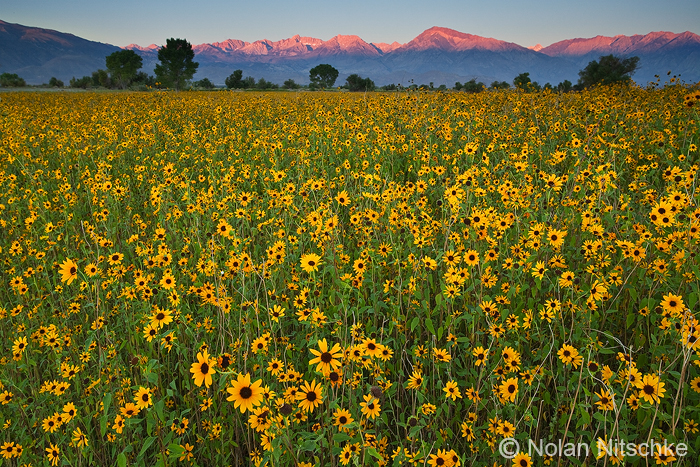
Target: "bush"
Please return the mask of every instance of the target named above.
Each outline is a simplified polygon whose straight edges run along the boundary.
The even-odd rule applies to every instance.
[[[288,79],[283,83],[283,87],[286,89],[298,89],[302,86],[301,85],[296,83],[293,79]]]
[[[204,78],[201,80],[197,81],[193,83],[193,88],[213,89],[216,87],[215,86],[208,78]]]
[[[346,78],[346,83],[345,87],[353,92],[364,91],[371,91],[375,89],[375,84],[371,79],[367,78],[362,78],[357,74],[352,74]]]
[[[89,76],[84,76],[77,80],[74,76],[69,82],[69,86],[72,88],[79,88],[86,89],[93,86],[93,77]]]
[[[5,87],[22,87],[26,86],[25,80],[16,74],[4,73],[0,75],[0,86]]]
[[[471,79],[471,80],[463,84],[459,83],[460,82],[455,83],[454,89],[460,91],[460,90],[465,92],[474,93],[482,92],[486,87],[482,81],[477,83],[475,79]]]
[[[579,72],[579,79],[577,85],[580,88],[586,88],[598,84],[626,83],[630,82],[632,74],[636,71],[640,57],[631,57],[624,60],[611,54],[606,56],[601,56],[598,61],[591,61],[584,69]]]
[[[242,74],[242,70],[239,69],[234,71],[230,76],[226,78],[225,83],[226,87],[230,89],[238,89],[243,88]]]
[[[56,87],[60,88],[64,87],[64,85],[63,81],[60,80],[55,77],[52,77],[49,81],[48,85],[51,87]]]

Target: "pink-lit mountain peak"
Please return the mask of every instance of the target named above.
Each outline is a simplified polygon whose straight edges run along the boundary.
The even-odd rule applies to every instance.
[[[700,36],[687,31],[679,34],[665,31],[657,31],[642,35],[627,36],[623,35],[609,36],[597,36],[590,38],[578,38],[561,41],[541,49],[542,53],[552,56],[578,56],[590,53],[611,53],[622,54],[633,51],[634,53],[651,52],[666,47],[682,46],[689,43],[700,44]]]
[[[399,48],[400,50],[411,51],[419,51],[433,49],[437,49],[445,51],[461,51],[475,49],[497,51],[502,51],[518,49],[523,49],[519,45],[495,39],[460,32],[452,29],[440,27],[433,27],[428,29],[406,44]]]

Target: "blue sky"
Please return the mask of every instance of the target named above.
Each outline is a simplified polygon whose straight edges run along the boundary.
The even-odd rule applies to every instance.
[[[133,43],[144,46],[154,43],[162,45],[168,37],[184,38],[194,44],[236,39],[252,42],[259,39],[280,40],[297,34],[327,40],[337,34],[357,35],[369,42],[408,42],[426,29],[435,26],[447,27],[462,32],[513,42],[526,47],[539,43],[545,46],[561,40],[582,37],[646,34],[653,31],[692,32],[700,35],[700,0],[541,0],[537,1],[507,0],[479,1],[435,0],[430,4],[425,0],[383,1],[356,0],[292,1],[268,0],[264,2],[211,0],[198,6],[191,0],[119,0],[1,0],[0,20],[66,32],[91,40],[122,46]]]

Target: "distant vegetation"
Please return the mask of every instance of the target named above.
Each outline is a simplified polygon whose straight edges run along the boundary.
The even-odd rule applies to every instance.
[[[25,80],[16,74],[4,73],[0,75],[0,86],[5,87],[21,87],[26,86]]]
[[[156,78],[140,70],[143,64],[142,59],[134,50],[123,50],[115,52],[106,57],[105,68],[94,71],[91,76],[74,77],[68,82],[71,88],[98,88],[144,90],[160,88],[203,90],[213,90],[218,87],[207,77],[191,82],[198,67],[191,44],[184,39],[171,39],[166,40],[166,45],[158,50],[159,63],[155,67]],[[590,62],[580,73],[576,86],[567,79],[555,86],[549,83],[542,85],[531,79],[529,71],[521,73],[513,79],[512,86],[519,91],[531,93],[545,90],[557,92],[579,91],[598,85],[618,83],[629,83],[639,64],[639,57],[621,58],[610,54]],[[309,70],[309,85],[302,85],[289,78],[281,86],[263,78],[243,77],[242,69],[237,69],[225,79],[225,89],[255,90],[296,89],[321,90],[333,88],[340,72],[330,64],[320,64]],[[444,84],[437,87],[432,82],[428,84],[415,84],[412,79],[409,85],[390,84],[379,87],[368,77],[353,73],[348,76],[344,85],[338,87],[352,92],[377,90],[384,91],[412,90],[429,91],[449,91]],[[477,93],[489,90],[511,89],[511,84],[505,81],[494,81],[488,86],[474,78],[464,83],[456,82],[451,89],[458,92]],[[0,87],[26,87],[26,81],[16,74],[4,73],[0,76]],[[62,88],[65,84],[53,76],[46,86]]]

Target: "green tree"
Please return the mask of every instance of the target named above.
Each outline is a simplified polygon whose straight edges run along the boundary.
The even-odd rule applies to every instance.
[[[299,89],[301,86],[292,79],[288,79],[283,83],[283,87],[286,89]]]
[[[118,87],[124,89],[132,83],[136,77],[139,69],[142,67],[142,58],[132,50],[121,50],[111,54],[106,57],[106,67],[111,77],[112,82]]]
[[[225,79],[225,85],[230,89],[238,89],[243,88],[242,74],[242,70],[238,69],[233,72],[230,76]]]
[[[176,91],[181,89],[186,85],[187,81],[191,80],[199,65],[198,63],[193,61],[195,55],[190,43],[184,39],[176,39],[172,38],[166,40],[166,45],[158,50],[158,59],[160,63],[156,65],[155,70],[156,77],[163,86],[170,87],[174,87]]]
[[[22,87],[26,86],[25,80],[16,74],[6,73],[2,73],[0,76],[0,86],[5,87]]]
[[[601,56],[598,61],[591,61],[583,70],[579,71],[579,79],[577,85],[578,88],[587,88],[597,84],[628,83],[631,79],[631,75],[636,71],[639,60],[637,56],[622,59],[611,54],[606,56]]]
[[[65,86],[64,85],[63,81],[60,80],[55,77],[53,77],[49,80],[48,85],[51,87],[57,87],[61,88]]]
[[[510,88],[510,84],[508,82],[504,81],[495,81],[491,83],[490,88],[491,89],[499,90],[500,89],[508,89]]]
[[[193,87],[197,88],[210,89],[215,89],[215,85],[206,77],[201,80],[197,81],[193,83]]]
[[[255,87],[258,89],[264,90],[271,89],[278,89],[279,85],[266,80],[264,78],[260,78],[260,80],[256,83]]]
[[[483,82],[479,82],[477,83],[475,79],[471,79],[471,80],[465,83],[458,88],[456,82],[455,89],[460,90],[471,93],[477,93],[482,91],[486,88]]]
[[[96,87],[101,86],[107,88],[112,87],[113,83],[107,71],[102,69],[98,69],[92,73],[92,85]]]
[[[516,88],[524,91],[529,92],[537,91],[541,90],[541,86],[536,82],[531,81],[529,76],[529,72],[519,74],[514,80],[513,83]]]
[[[347,89],[354,92],[359,91],[371,91],[375,89],[375,85],[373,81],[369,78],[362,78],[357,74],[352,74],[346,78],[346,85]]]
[[[339,74],[338,70],[328,64],[320,64],[310,70],[310,76],[311,86],[315,88],[329,88],[333,86]]]
[[[572,89],[572,83],[568,80],[564,80],[564,81],[559,83],[556,88],[558,92],[570,92]]]

